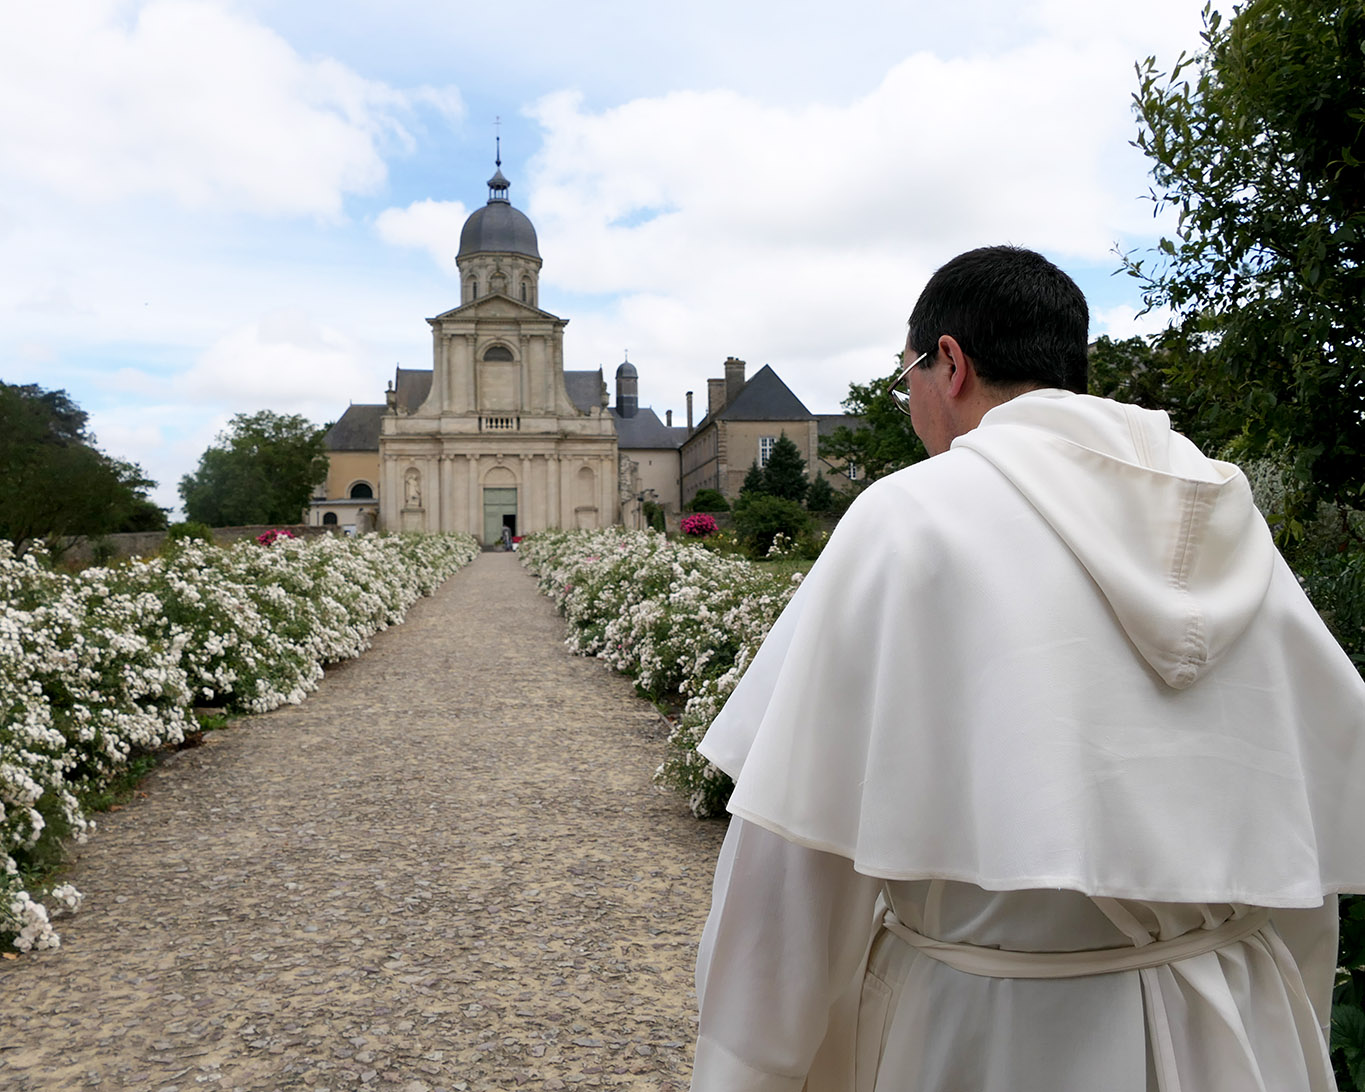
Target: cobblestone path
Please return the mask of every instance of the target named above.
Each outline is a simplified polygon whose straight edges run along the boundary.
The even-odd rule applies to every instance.
[[[685,1090],[695,1030],[692,966],[722,827],[693,820],[680,800],[652,789],[649,776],[663,755],[657,719],[625,679],[564,650],[563,624],[512,555],[485,554],[412,609],[405,624],[380,634],[362,658],[336,667],[303,705],[240,721],[164,763],[130,804],[106,816],[68,873],[87,898],[81,914],[60,920],[61,950],[0,963],[0,1087],[9,1092],[58,1089],[355,1089],[438,1090],[619,1088]]]

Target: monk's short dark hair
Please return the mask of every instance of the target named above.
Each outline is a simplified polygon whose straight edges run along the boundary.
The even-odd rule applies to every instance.
[[[909,321],[909,344],[917,353],[933,349],[942,335],[954,336],[984,382],[1001,387],[1020,386],[1054,387],[1085,393],[1088,379],[1088,309],[1083,293],[1068,275],[1037,252],[1011,246],[995,246],[972,250],[954,258],[936,271],[919,297]]]

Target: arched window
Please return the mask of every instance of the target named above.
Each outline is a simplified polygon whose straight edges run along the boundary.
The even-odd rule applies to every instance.
[[[496,344],[489,347],[485,352],[483,356],[483,361],[498,361],[509,362],[515,359],[510,349],[505,346]]]
[[[372,488],[367,482],[357,482],[351,488],[349,494],[350,499],[372,499],[374,495]]]
[[[521,300],[524,302],[528,302],[529,292],[528,282],[523,281],[521,285]]]
[[[323,516],[322,522],[324,526],[335,526],[338,522],[337,513],[328,511]]]
[[[468,283],[468,299],[471,301],[476,300],[478,296],[477,282],[472,278]]]

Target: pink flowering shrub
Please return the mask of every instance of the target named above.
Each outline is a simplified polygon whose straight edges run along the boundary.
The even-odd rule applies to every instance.
[[[704,538],[716,533],[719,529],[716,521],[711,515],[704,513],[697,513],[684,518],[681,522],[681,529],[684,534],[695,537]]]
[[[284,529],[273,529],[257,536],[256,541],[263,545],[270,545],[278,541],[292,539],[296,537],[292,532]]]

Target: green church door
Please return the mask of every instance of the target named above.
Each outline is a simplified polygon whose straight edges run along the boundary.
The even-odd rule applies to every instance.
[[[495,545],[501,540],[504,526],[508,526],[514,536],[518,533],[516,524],[517,510],[517,488],[483,488],[484,526],[483,545],[488,546]]]

